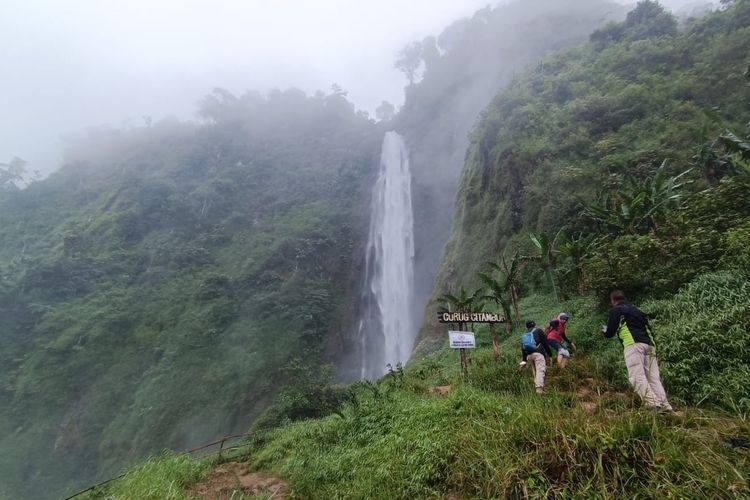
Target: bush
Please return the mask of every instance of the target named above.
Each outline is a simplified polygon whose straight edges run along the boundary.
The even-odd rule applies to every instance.
[[[333,373],[333,367],[329,365],[321,367],[316,367],[303,364],[300,360],[296,360],[284,367],[287,383],[278,395],[274,402],[256,421],[253,425],[253,430],[268,429],[288,424],[296,421],[323,417],[339,411],[343,403],[351,399],[351,391],[348,387],[332,385]]]
[[[152,458],[126,474],[123,478],[101,488],[94,490],[82,498],[90,500],[128,500],[132,499],[149,500],[182,500],[187,498],[183,488],[202,479],[208,469],[208,463],[195,461],[186,456],[176,456],[167,454],[161,457]]]
[[[305,498],[606,498],[652,497],[656,492],[666,497],[725,497],[730,490],[741,496],[748,489],[734,471],[742,468],[743,454],[723,445],[716,436],[735,436],[745,431],[730,421],[702,414],[691,415],[682,420],[660,419],[652,415],[603,409],[589,415],[568,396],[552,392],[539,399],[530,388],[523,394],[496,394],[476,387],[473,381],[455,385],[449,397],[419,396],[400,391],[390,395],[376,390],[360,394],[359,404],[346,407],[341,415],[275,430],[254,454],[256,468],[270,468],[289,478],[294,497]],[[713,460],[707,461],[688,450],[711,449]],[[496,375],[518,379],[518,372]]]
[[[692,404],[705,403],[712,404],[730,411],[744,414],[750,412],[750,386],[747,382],[750,371],[750,338],[746,328],[750,321],[750,279],[742,272],[725,271],[701,275],[671,299],[646,303],[643,308],[654,318],[658,351],[663,361],[663,378],[669,392]]]

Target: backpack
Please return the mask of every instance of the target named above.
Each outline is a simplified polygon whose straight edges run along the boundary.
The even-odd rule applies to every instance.
[[[538,345],[534,337],[534,332],[533,330],[523,334],[521,340],[523,350],[531,352],[531,351],[535,351],[538,349]]]

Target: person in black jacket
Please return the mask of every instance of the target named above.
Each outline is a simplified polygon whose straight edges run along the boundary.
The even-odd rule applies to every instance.
[[[624,348],[624,356],[630,382],[639,396],[649,409],[668,412],[673,411],[661,382],[658,362],[652,337],[649,332],[650,329],[648,319],[643,312],[626,301],[624,293],[620,290],[614,290],[610,295],[611,308],[607,325],[604,329],[604,334],[608,339],[617,336]]]
[[[538,394],[544,393],[544,383],[546,371],[547,358],[551,358],[552,354],[547,339],[547,337],[543,330],[535,327],[535,322],[527,320],[526,325],[527,330],[522,337],[522,352],[524,359],[521,366],[525,366],[526,359],[533,363],[535,389]]]

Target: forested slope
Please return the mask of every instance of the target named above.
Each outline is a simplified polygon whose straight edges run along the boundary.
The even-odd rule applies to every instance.
[[[70,148],[68,163],[57,173],[24,189],[0,191],[0,391],[0,489],[12,498],[45,498],[113,473],[132,461],[165,448],[182,449],[224,433],[245,430],[288,378],[290,366],[298,370],[330,360],[343,341],[341,331],[348,321],[349,301],[343,300],[358,289],[358,264],[366,231],[369,190],[377,165],[382,131],[352,107],[340,91],[310,98],[292,89],[262,97],[251,93],[239,98],[220,90],[203,99],[200,125],[166,121],[127,131],[100,131]]]
[[[621,23],[613,23],[593,33],[587,45],[551,57],[523,75],[496,97],[475,129],[458,193],[454,229],[442,262],[430,311],[434,311],[441,294],[480,283],[475,273],[488,270],[485,263],[505,256],[532,259],[520,284],[523,293],[539,290],[553,291],[551,281],[563,297],[591,293],[601,295],[614,286],[624,287],[636,298],[669,296],[700,274],[719,269],[741,269],[746,250],[739,242],[746,236],[750,202],[747,189],[747,151],[740,146],[750,117],[748,75],[750,58],[750,4],[734,1],[727,9],[681,26],[655,2],[643,2]],[[424,349],[430,344],[429,336],[442,334],[428,310]]]
[[[421,323],[425,305],[432,289],[441,253],[450,233],[455,195],[469,142],[469,133],[494,95],[511,81],[515,74],[553,52],[584,43],[590,33],[610,20],[619,20],[625,17],[626,7],[607,0],[577,0],[573,2],[561,2],[557,0],[525,0],[504,3],[480,10],[471,17],[456,21],[435,37],[431,36],[407,46],[395,64],[414,80],[405,90],[405,102],[392,124],[407,140],[411,154],[410,158],[413,177],[412,191],[415,219],[419,222],[415,226],[415,323]]]
[[[750,1],[725,2],[725,9],[681,26],[655,2],[643,1],[622,21],[593,32],[587,45],[552,56],[519,77],[491,103],[474,131],[457,198],[453,231],[442,262],[418,357],[404,368],[396,367],[382,380],[328,389],[346,395],[321,418],[267,419],[232,457],[236,469],[281,475],[295,498],[746,498],[748,494],[749,345],[745,327],[750,321],[749,289],[750,145],[746,124],[750,116]],[[644,407],[629,387],[620,344],[603,339],[599,329],[607,314],[603,301],[612,286],[622,287],[652,317],[663,380],[676,414],[662,415]],[[540,325],[563,310],[571,314],[566,333],[578,344],[568,368],[548,367],[544,395],[535,394],[529,372],[519,370],[518,319],[534,319]],[[196,482],[210,483],[216,462],[192,462],[168,457],[147,463],[121,480],[92,494],[126,498],[144,491],[144,485],[181,486],[172,497],[184,499]],[[456,351],[446,348],[446,325],[431,324],[436,308],[458,306],[462,309],[500,309],[508,315],[511,335],[501,334],[499,353],[494,353],[488,326],[472,325],[478,344],[463,375]],[[299,399],[287,398],[271,407],[277,417]],[[237,483],[232,494],[248,493]]]

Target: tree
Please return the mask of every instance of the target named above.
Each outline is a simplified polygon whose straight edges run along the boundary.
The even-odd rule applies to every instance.
[[[625,23],[627,38],[634,40],[656,37],[667,36],[673,36],[677,34],[677,21],[675,17],[667,11],[664,8],[659,2],[651,0],[643,0],[637,3],[636,8],[629,12],[626,17]]]
[[[501,308],[506,318],[505,325],[506,333],[511,334],[511,324],[510,326],[511,310],[507,279],[500,278],[499,280],[494,278],[491,274],[483,273],[476,274],[488,289],[483,298],[493,302]],[[497,339],[497,334],[495,324],[491,322],[490,326],[492,337],[493,347],[493,351],[495,359],[499,359],[499,345]]]
[[[575,286],[579,295],[585,295],[588,290],[588,283],[584,271],[584,265],[590,251],[596,240],[596,234],[588,234],[586,235],[580,234],[575,238],[563,236],[557,248],[558,253],[568,259],[570,266],[570,272],[572,272]]]
[[[22,182],[26,173],[26,166],[27,162],[20,158],[15,157],[8,163],[0,163],[0,190],[12,189],[17,188],[17,183]]]
[[[750,124],[748,124],[748,134],[746,138],[741,138],[729,131],[727,131],[718,138],[719,143],[729,154],[739,158],[740,161],[746,162],[750,162]],[[747,164],[744,165],[747,171]]]
[[[415,81],[417,72],[422,63],[422,44],[419,42],[414,42],[402,48],[395,63],[395,67],[404,73],[408,80],[411,86]]]
[[[394,105],[387,101],[382,101],[382,103],[377,107],[375,111],[377,119],[381,121],[391,121],[395,117],[396,111]]]
[[[731,154],[722,154],[717,148],[721,138],[712,141],[706,142],[700,146],[692,157],[693,162],[700,170],[707,181],[712,186],[716,186],[723,177],[737,172],[737,168],[732,159]]]
[[[537,248],[538,253],[536,259],[543,271],[547,277],[556,300],[560,300],[557,286],[555,276],[556,253],[555,246],[560,233],[559,231],[551,241],[547,233],[542,233],[538,235],[531,232],[529,236],[532,242]]]
[[[500,264],[487,263],[493,270],[500,272],[503,277],[505,288],[509,291],[511,303],[514,313],[512,320],[514,325],[517,329],[520,324],[520,316],[518,303],[519,301],[518,288],[520,284],[520,276],[528,262],[528,257],[523,257],[516,251],[511,258],[509,263],[504,254],[501,258]],[[506,314],[506,318],[511,319],[511,314]]]
[[[659,226],[666,213],[684,206],[682,188],[693,181],[682,180],[692,169],[687,170],[676,176],[669,177],[666,173],[666,160],[664,160],[652,177],[641,180],[634,177],[628,177],[625,183],[617,189],[599,193],[599,201],[594,203],[581,202],[584,215],[598,222],[604,227],[616,235],[624,233],[633,234],[646,234]]]

